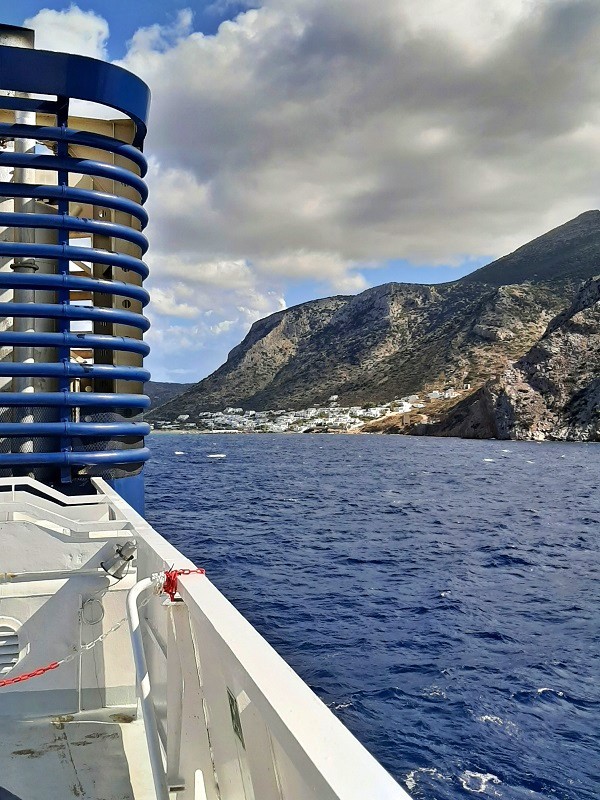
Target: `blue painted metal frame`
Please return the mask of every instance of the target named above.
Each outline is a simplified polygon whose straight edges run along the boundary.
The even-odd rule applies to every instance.
[[[61,288],[84,291],[97,292],[132,298],[138,300],[144,308],[149,302],[149,295],[147,290],[135,285],[117,281],[68,275],[61,275],[45,274],[32,276],[24,274],[0,273],[0,288],[20,288],[57,290]]]
[[[48,407],[58,407],[105,408],[148,409],[151,400],[145,395],[114,393],[84,393],[65,391],[63,392],[39,392],[28,396],[26,402],[27,406]],[[20,406],[25,404],[23,395],[18,393],[2,393],[1,397],[3,406]]]
[[[35,154],[18,154],[4,152],[0,153],[0,167],[25,167],[43,170],[55,171],[60,173],[64,171],[65,175],[72,173],[104,178],[118,181],[136,190],[144,203],[147,198],[147,188],[142,178],[119,166],[101,163],[91,159],[73,158],[68,156],[68,140],[62,139],[57,143],[60,154],[61,149],[67,151],[66,155],[55,156]],[[34,125],[30,133],[37,138]]]
[[[77,423],[65,422],[32,423],[25,425],[18,423],[0,423],[0,436],[26,437],[31,435],[38,436],[62,436],[93,437],[98,438],[120,436],[144,436],[150,432],[150,426],[146,423]]]
[[[109,325],[122,325],[144,332],[150,324],[141,313],[113,307],[73,305],[71,291],[128,298],[146,307],[150,295],[137,283],[70,274],[70,261],[81,261],[124,270],[144,279],[149,271],[141,257],[149,247],[142,231],[101,219],[86,219],[70,215],[70,203],[85,204],[129,214],[144,228],[149,218],[142,206],[148,196],[144,179],[148,167],[142,152],[150,95],[148,87],[137,77],[119,67],[82,56],[4,46],[0,48],[0,88],[19,93],[53,95],[57,100],[25,97],[0,97],[0,107],[55,115],[56,126],[0,123],[0,139],[29,139],[56,144],[55,154],[0,152],[0,166],[54,171],[58,179],[55,185],[0,182],[0,197],[32,199],[57,203],[57,214],[0,212],[0,227],[56,230],[57,244],[0,241],[0,258],[23,260],[50,259],[56,262],[57,273],[0,272],[0,289],[54,291],[57,303],[7,303],[4,316],[55,319],[57,332],[0,331],[0,347],[41,347],[55,349],[57,360],[52,363],[0,363],[0,377],[55,377],[58,381],[58,392],[1,392],[0,407],[47,407],[57,409],[59,419],[55,422],[0,423],[1,438],[57,437],[57,451],[0,453],[0,467],[23,468],[35,465],[57,466],[63,483],[71,481],[73,468],[101,466],[109,468],[141,465],[148,457],[148,448],[130,446],[149,432],[149,425],[125,418],[150,406],[146,395],[70,390],[73,378],[146,382],[150,374],[141,367],[71,361],[71,349],[127,352],[145,356],[150,348],[138,338],[71,331],[72,321],[90,320]],[[134,123],[135,131],[132,143],[68,126],[69,102],[73,99],[92,101],[125,113]],[[101,249],[70,246],[70,234],[100,235],[125,241],[139,249],[139,256]],[[71,174],[107,179],[135,190],[139,201],[106,192],[68,186]],[[70,144],[112,154],[129,161],[130,168],[91,158],[77,158],[69,155]],[[84,451],[75,443],[83,437],[123,441],[124,449]],[[136,506],[143,508],[139,476],[112,479],[121,492],[137,497]],[[76,408],[102,412],[98,421],[80,421],[72,416]],[[114,411],[113,421],[103,421]]]
[[[65,141],[69,143],[104,150],[127,158],[138,166],[142,178],[147,174],[147,164],[146,160],[139,150],[132,146],[104,135],[91,132],[68,128],[35,125],[32,131],[32,126],[24,124],[8,123],[0,123],[0,137],[12,138],[16,137],[29,138],[33,132],[36,138],[42,141]]]
[[[75,232],[104,235],[128,241],[138,246],[144,254],[148,248],[148,241],[142,233],[125,226],[101,220],[94,220],[66,215],[60,215],[25,213],[21,214],[0,212],[0,227],[26,228],[33,227],[52,229],[66,229]]]
[[[148,266],[141,260],[129,255],[113,253],[96,249],[70,246],[67,239],[69,230],[67,227],[60,227],[59,232],[65,233],[64,241],[59,241],[58,245],[32,244],[23,244],[8,242],[0,242],[0,258],[11,258],[15,257],[56,259],[60,261],[86,261],[120,267],[133,271],[145,278],[148,276]]]
[[[87,365],[63,359],[60,363],[33,363],[29,364],[6,362],[0,362],[0,377],[24,376],[29,377],[55,377],[68,383],[74,378],[96,378],[113,380],[118,379],[140,382],[146,382],[150,377],[150,373],[142,368],[126,366],[116,366],[105,364]],[[62,338],[62,342],[58,349],[70,349],[64,345],[65,338]],[[64,337],[69,336],[67,332],[58,335]]]
[[[58,200],[63,198],[75,203],[89,204],[124,212],[132,215],[145,227],[148,222],[148,215],[141,205],[129,199],[103,192],[79,189],[71,187],[43,185],[39,186],[30,186],[22,184],[7,182],[0,182],[0,197],[28,197],[41,200]]]
[[[20,332],[6,331],[0,333],[0,346],[16,347],[32,347],[36,346],[49,348],[65,346],[70,348],[116,350],[137,353],[143,356],[148,355],[150,349],[148,345],[142,341],[125,337],[116,337],[108,335],[82,333]]]
[[[63,320],[92,320],[114,324],[124,324],[145,331],[151,326],[148,319],[140,314],[117,309],[80,306],[75,306],[66,301],[55,304],[35,304],[25,303],[21,304],[13,303],[7,308],[4,316],[21,317],[29,318],[33,315],[40,318]],[[61,332],[69,333],[68,328]]]
[[[78,466],[111,465],[115,464],[114,451],[108,450],[104,451],[66,451],[46,453],[14,453],[0,454],[0,466],[47,465],[57,465],[63,467],[74,465]],[[120,456],[118,460],[118,464],[136,464],[145,462],[149,456],[149,451],[146,447],[119,451]]]
[[[0,48],[0,88],[24,93],[62,96],[68,98],[85,100],[108,106],[129,116],[135,122],[136,130],[133,145],[141,149],[146,133],[146,124],[150,101],[150,91],[147,85],[136,76],[117,66],[84,56],[4,46]],[[45,100],[45,107],[46,114],[49,104]],[[3,102],[4,108],[9,106]]]

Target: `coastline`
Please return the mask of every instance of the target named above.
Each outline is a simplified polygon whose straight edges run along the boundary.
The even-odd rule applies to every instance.
[[[312,432],[288,430],[280,431],[263,431],[249,430],[245,431],[239,430],[203,430],[191,429],[187,430],[183,429],[151,429],[151,435],[168,435],[172,434],[179,435],[205,435],[209,436],[220,435],[234,435],[238,436],[251,435],[291,435],[295,436],[300,435],[318,436],[329,435],[356,435],[358,434],[371,435],[371,432],[358,430],[346,430],[316,431]]]
[[[199,436],[232,435],[244,436],[253,435],[265,436],[272,435],[286,435],[297,436],[301,435],[312,436],[353,436],[357,435],[366,436],[401,436],[415,438],[422,438],[410,433],[390,433],[383,431],[341,430],[307,432],[303,431],[209,431],[175,429],[163,430],[152,430],[150,435],[168,435]],[[600,442],[593,440],[567,439],[550,438],[544,439],[498,439],[493,437],[473,439],[467,439],[457,436],[439,436],[431,435],[426,438],[439,439],[458,439],[472,441],[482,441],[515,443],[544,444],[575,444],[598,445]]]

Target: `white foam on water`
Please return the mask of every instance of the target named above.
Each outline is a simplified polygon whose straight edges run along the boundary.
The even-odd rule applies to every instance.
[[[512,736],[518,732],[518,728],[516,724],[510,721],[506,721],[497,715],[489,714],[484,714],[474,718],[479,722],[486,724],[492,724],[503,728],[507,735]]]
[[[451,591],[450,590],[446,590],[441,592],[440,593],[440,597],[445,598],[451,595]]]
[[[527,460],[526,463],[530,464],[534,464],[535,462],[532,460]]]
[[[500,784],[501,780],[496,776],[490,773],[480,773],[468,770],[467,770],[458,777],[465,790],[481,794],[486,791],[488,784]]]
[[[407,776],[405,780],[405,783],[408,789],[411,790],[415,788],[416,784],[415,776],[416,772],[417,771],[411,771]]]
[[[548,687],[541,687],[536,690],[538,694],[542,694],[546,692],[550,692],[555,694],[560,697],[564,697],[564,692],[554,690]]]
[[[207,458],[226,458],[226,454],[207,454]]]
[[[509,449],[502,449],[501,452],[506,453],[508,453],[513,452]]]
[[[184,451],[174,451],[174,454],[177,455],[183,455],[185,454]]]
[[[451,781],[451,776],[446,776],[438,770],[434,768],[420,768],[410,772],[406,777],[404,783],[409,790],[413,790],[417,784],[418,780],[421,775],[428,775],[438,780],[445,781]]]
[[[483,461],[486,462],[494,462],[495,460],[496,459],[488,458],[484,458]]]
[[[439,687],[435,685],[423,691],[423,695],[427,697],[434,698],[438,698],[447,699],[447,696],[444,690]]]
[[[481,716],[477,717],[477,720],[481,722],[487,722],[499,725],[503,725],[504,721],[500,717],[493,715],[488,715],[486,714]]]

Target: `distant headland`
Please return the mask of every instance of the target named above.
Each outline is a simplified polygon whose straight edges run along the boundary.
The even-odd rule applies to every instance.
[[[211,430],[385,432],[478,438],[599,441],[600,429],[600,276],[600,211],[589,211],[456,282],[434,285],[388,283],[352,296],[337,296],[303,303],[258,321],[217,371],[151,411],[148,418],[158,429]]]

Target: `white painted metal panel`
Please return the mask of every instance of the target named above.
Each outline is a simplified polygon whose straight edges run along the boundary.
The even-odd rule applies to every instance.
[[[258,633],[205,577],[190,575],[180,577],[181,594],[188,608],[198,643],[200,664],[207,701],[211,710],[209,725],[212,740],[211,721],[222,738],[222,752],[214,752],[217,774],[223,766],[231,778],[232,794],[223,793],[223,799],[233,798],[236,772],[231,734],[232,724],[223,697],[225,685],[238,697],[244,692],[253,708],[253,725],[257,727],[257,717],[261,719],[274,743],[275,768],[283,796],[324,800],[363,800],[368,797],[384,800],[407,800],[408,795],[377,762]],[[268,776],[262,772],[270,762],[269,752],[258,765],[250,763],[246,752],[241,753],[234,733],[240,773],[260,774],[261,785],[269,786]],[[273,787],[264,800],[281,797]],[[287,770],[288,762],[301,778],[301,785],[294,774]],[[279,747],[286,759],[277,759]]]
[[[179,800],[409,800],[408,796],[258,633],[204,576],[192,574],[179,578],[181,600],[174,603],[155,595],[141,610],[140,632],[147,664],[146,688],[154,704],[164,751],[157,760]],[[194,565],[167,542],[100,479],[94,480],[101,498],[68,498],[37,483],[20,480],[0,482],[11,508],[0,523],[0,624],[11,616],[19,631],[20,671],[33,669],[77,650],[75,660],[30,682],[2,688],[0,715],[50,708],[53,713],[72,713],[83,707],[92,715],[101,715],[102,706],[114,705],[118,694],[132,702],[135,682],[131,660],[132,648],[124,626],[88,652],[80,649],[111,629],[125,614],[125,594],[136,581],[173,567],[193,570]],[[114,551],[114,544],[134,537],[139,545],[134,569],[120,584],[110,586],[99,565],[101,559]],[[25,512],[29,488],[35,489],[35,504],[30,506],[28,521],[8,518]],[[141,784],[147,787],[151,778],[146,757]],[[3,573],[31,571],[16,582]]]

